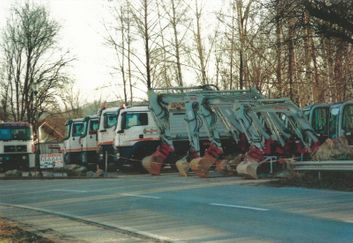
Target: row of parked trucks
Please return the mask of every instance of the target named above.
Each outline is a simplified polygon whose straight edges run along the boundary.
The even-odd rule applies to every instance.
[[[119,168],[132,167],[139,170],[144,168],[151,173],[158,175],[165,164],[175,165],[176,161],[182,161],[192,164],[191,169],[200,176],[207,176],[209,168],[222,161],[225,157],[243,155],[244,162],[238,169],[239,173],[255,176],[258,165],[265,164],[271,157],[271,162],[290,157],[299,160],[310,160],[311,153],[316,150],[326,138],[346,137],[350,145],[353,145],[353,102],[349,102],[330,104],[320,104],[306,107],[302,110],[288,99],[267,99],[255,89],[235,91],[219,91],[215,86],[200,86],[183,88],[150,89],[148,92],[149,104],[145,106],[102,108],[97,115],[68,121],[66,125],[67,135],[65,141],[65,163],[80,163],[84,165],[95,164],[98,160],[101,168]]]
[[[136,106],[127,108],[123,107],[102,108],[96,115],[78,119],[68,120],[66,123],[66,135],[64,141],[64,162],[68,164],[71,163],[78,163],[90,167],[98,165],[103,169],[107,168],[116,169],[122,169],[128,167],[133,167],[137,169],[142,169],[141,162],[142,158],[157,147],[160,141],[158,131],[151,113],[147,106]]]
[[[306,107],[302,110],[288,99],[268,99],[255,89],[232,91],[219,91],[215,86],[199,86],[183,88],[149,89],[148,94],[148,105],[124,107],[101,108],[97,114],[77,119],[67,120],[66,125],[66,133],[64,141],[64,160],[65,164],[76,163],[95,168],[98,164],[101,169],[122,169],[127,167],[139,170],[146,170],[153,174],[158,174],[165,164],[175,165],[176,161],[189,163],[194,172],[200,176],[207,176],[209,168],[215,165],[226,158],[242,155],[243,164],[238,166],[240,174],[249,174],[249,168],[255,168],[269,161],[279,161],[283,158],[294,158],[298,160],[310,160],[312,152],[316,150],[325,139],[345,137],[350,145],[353,146],[353,101],[331,104],[318,104]],[[28,169],[30,161],[34,160],[34,150],[31,124],[19,122],[0,123],[0,168],[9,168],[16,164]],[[254,178],[257,173],[250,173]]]

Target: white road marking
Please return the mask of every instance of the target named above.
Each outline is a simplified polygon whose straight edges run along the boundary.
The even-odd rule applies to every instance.
[[[214,206],[227,207],[234,208],[245,209],[249,210],[262,211],[269,211],[269,209],[262,208],[252,207],[237,205],[225,204],[215,203],[211,203],[208,205]]]
[[[120,195],[131,197],[143,198],[156,199],[160,199],[160,197],[155,196],[141,195],[135,194],[123,193]]]
[[[86,193],[88,192],[84,190],[80,190],[66,189],[55,189],[48,191],[51,192],[67,192],[82,193]]]

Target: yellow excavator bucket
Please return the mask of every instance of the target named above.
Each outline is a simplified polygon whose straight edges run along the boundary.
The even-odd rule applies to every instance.
[[[257,169],[259,165],[260,164],[256,161],[242,161],[237,167],[236,169],[238,174],[250,178],[256,179],[258,178],[257,173]]]

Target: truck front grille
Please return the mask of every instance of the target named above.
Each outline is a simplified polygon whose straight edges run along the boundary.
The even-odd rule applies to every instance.
[[[6,145],[5,147],[4,145],[4,150],[5,154],[7,151],[7,153],[20,152],[27,152],[27,146],[25,145]]]

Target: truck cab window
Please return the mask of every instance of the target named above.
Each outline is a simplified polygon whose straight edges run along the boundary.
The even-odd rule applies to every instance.
[[[128,129],[135,126],[143,126],[148,125],[148,117],[147,113],[124,113],[122,119],[122,129]]]
[[[81,123],[74,123],[73,126],[72,136],[75,137],[81,136],[84,131],[84,125],[81,121]]]
[[[328,135],[329,117],[329,111],[327,107],[319,107],[314,109],[313,114],[312,124],[311,124],[313,128],[317,133],[325,135]]]
[[[117,114],[115,113],[106,113],[108,114],[104,114],[104,128],[110,128],[116,126],[117,122]]]
[[[353,105],[346,105],[343,110],[343,121],[342,127],[345,132],[353,132]]]
[[[86,120],[83,124],[83,126],[82,131],[80,136],[84,136],[83,137],[87,135],[87,126],[88,122]]]
[[[90,125],[90,131],[93,132],[97,131],[99,128],[99,121],[97,120],[91,120]]]
[[[65,126],[65,131],[64,140],[68,139],[70,136],[71,127],[71,123],[67,124]]]
[[[329,131],[329,137],[332,138],[337,138],[338,136],[338,124],[339,112],[339,108],[333,108],[330,110],[330,114]]]

